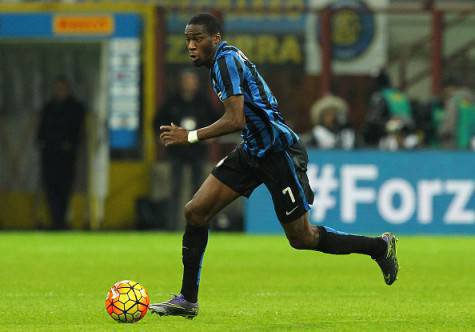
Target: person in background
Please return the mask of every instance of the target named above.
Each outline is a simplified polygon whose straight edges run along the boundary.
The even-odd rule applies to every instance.
[[[369,109],[363,130],[363,136],[365,143],[369,146],[377,146],[382,149],[388,150],[411,149],[419,145],[419,139],[413,133],[413,118],[411,104],[407,95],[398,89],[393,87],[387,73],[383,70],[378,75],[375,80],[376,90],[371,97]]]
[[[157,111],[154,120],[154,129],[158,140],[160,132],[160,126],[173,123],[190,131],[203,126],[216,120],[217,116],[210,101],[200,89],[200,83],[197,73],[191,69],[182,70],[179,80],[179,88],[177,92],[166,99],[164,103]],[[166,228],[170,230],[175,230],[179,224],[179,213],[181,206],[181,198],[183,194],[183,183],[184,171],[186,167],[190,167],[191,171],[191,191],[194,192],[198,189],[204,179],[204,168],[208,159],[208,145],[204,141],[197,144],[191,145],[179,145],[171,147],[167,150],[167,159],[169,160],[171,168],[171,195],[169,201],[168,215]]]
[[[307,146],[322,149],[350,149],[354,148],[355,142],[355,135],[353,130],[349,128],[347,119],[348,115],[348,104],[340,97],[328,94],[315,102],[312,107],[310,113],[313,127],[310,132],[303,134],[301,139]]]
[[[419,140],[418,136],[412,133],[412,126],[404,119],[397,117],[389,119],[386,123],[385,128],[385,134],[380,140],[378,145],[379,149],[384,150],[391,151],[395,151],[403,149],[413,149],[419,146]]]
[[[70,83],[65,77],[59,77],[55,80],[53,97],[45,103],[41,110],[39,127],[37,135],[37,141],[40,153],[41,163],[41,178],[52,220],[52,229],[60,230],[68,228],[66,217],[74,180],[75,164],[85,116],[85,105],[73,95]]]
[[[439,148],[440,144],[438,136],[438,130],[445,114],[442,98],[439,96],[432,96],[429,100],[422,102],[417,102],[414,109],[418,108],[418,110],[415,114],[415,125],[420,133],[421,141],[422,146],[430,148]]]
[[[444,111],[437,129],[438,133],[438,137],[442,148],[451,149],[470,149],[475,150],[475,97],[473,93],[458,80],[450,77],[445,83],[443,95],[444,105]]]

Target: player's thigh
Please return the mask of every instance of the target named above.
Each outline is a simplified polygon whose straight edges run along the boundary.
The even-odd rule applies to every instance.
[[[238,146],[227,156],[216,165],[211,174],[205,181],[193,198],[187,205],[185,209],[187,222],[202,224],[206,223],[218,212],[238,197],[242,195],[248,197],[250,194],[261,182],[255,175],[255,171],[249,158],[242,148],[242,146]]]
[[[275,211],[280,222],[283,224],[289,223],[304,215],[310,209],[310,205],[313,201],[313,194],[311,191],[306,174],[306,160],[301,166],[296,162],[294,157],[289,151],[283,151],[268,156],[263,162],[260,168],[260,172],[266,186],[271,194]]]
[[[202,225],[208,223],[210,219],[214,216],[221,210],[241,195],[229,187],[219,180],[212,174],[210,174],[198,190],[194,195],[191,201],[186,204],[185,209],[185,215],[188,223]]]

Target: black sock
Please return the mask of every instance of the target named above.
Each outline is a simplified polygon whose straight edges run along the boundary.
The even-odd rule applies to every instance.
[[[184,268],[183,275],[181,293],[187,301],[193,302],[197,302],[197,298],[200,278],[201,264],[208,239],[208,226],[200,227],[187,225],[184,233],[182,245],[182,260]]]
[[[369,255],[374,259],[382,256],[386,253],[387,247],[387,243],[382,238],[378,237],[374,238],[338,232],[330,227],[323,226],[319,226],[319,242],[315,250],[331,254],[344,254],[357,253]]]

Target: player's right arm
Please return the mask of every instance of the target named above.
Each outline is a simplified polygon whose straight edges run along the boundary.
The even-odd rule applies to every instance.
[[[208,126],[198,129],[198,139],[203,140],[220,136],[235,132],[240,131],[245,127],[246,123],[244,113],[244,99],[243,95],[239,95],[235,96],[231,96],[223,101],[225,111],[222,117],[212,124]]]
[[[188,135],[188,131],[183,128],[173,125],[160,127],[161,133],[160,138],[166,146],[176,144],[184,144],[198,140],[204,140],[221,136],[242,130],[246,124],[244,109],[244,98],[241,86],[243,82],[243,77],[242,66],[237,58],[232,55],[226,55],[219,58],[215,63],[213,69],[213,75],[218,92],[218,96],[223,103],[225,111],[222,117],[210,125],[199,129],[191,134],[196,134],[195,139],[190,141]]]
[[[223,103],[225,110],[224,115],[214,123],[206,127],[198,129],[197,133],[199,141],[220,136],[235,132],[240,131],[245,127],[246,123],[244,112],[244,98],[242,89],[243,79],[243,73],[241,59],[235,55],[227,54],[216,60],[213,67],[213,80],[217,88],[218,96]]]
[[[225,100],[223,102],[225,109],[223,116],[211,125],[198,129],[197,132],[198,140],[205,140],[211,138],[217,137],[242,130],[246,123],[244,113],[244,98],[241,94],[237,96],[231,96]],[[160,138],[165,146],[179,144],[185,144],[189,143],[188,136],[188,131],[185,129],[177,126],[172,123],[170,126],[160,126],[161,133]]]

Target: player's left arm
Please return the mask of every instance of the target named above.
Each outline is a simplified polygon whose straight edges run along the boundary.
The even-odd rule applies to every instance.
[[[243,129],[246,123],[244,113],[244,99],[243,95],[237,95],[235,96],[231,96],[223,101],[225,111],[222,117],[210,125],[197,130],[197,139],[201,141],[239,131]],[[186,129],[179,127],[172,123],[170,126],[160,126],[161,133],[160,137],[165,146],[177,144],[185,144],[189,143],[188,138],[188,132]]]

